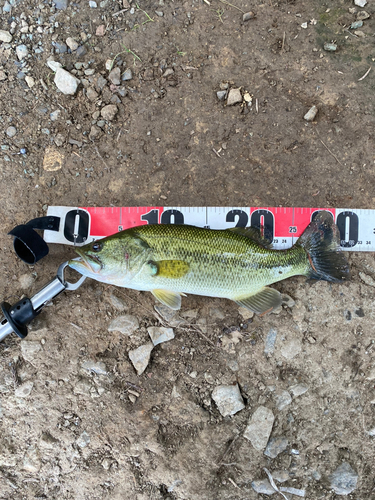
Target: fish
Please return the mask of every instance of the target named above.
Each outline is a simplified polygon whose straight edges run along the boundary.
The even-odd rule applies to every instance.
[[[173,310],[179,310],[181,306],[181,296],[188,294],[229,299],[257,314],[266,314],[282,305],[282,294],[269,285],[293,276],[301,275],[313,279],[338,283],[350,278],[348,262],[339,247],[339,231],[330,212],[320,211],[292,247],[285,250],[274,250],[259,228],[249,227],[238,227],[220,230],[185,225],[169,224],[142,225],[127,229],[105,238],[96,240],[76,249],[78,257],[69,261],[69,266],[83,275],[105,283],[141,291],[150,291],[156,299]]]

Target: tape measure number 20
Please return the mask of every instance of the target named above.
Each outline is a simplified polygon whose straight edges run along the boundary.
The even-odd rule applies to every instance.
[[[145,224],[186,224],[214,229],[221,229],[250,226],[259,228],[272,243],[275,249],[286,249],[292,246],[318,212],[324,210],[330,212],[335,220],[340,232],[340,243],[343,250],[362,251],[375,251],[375,210],[363,209],[274,207],[78,207],[50,206],[47,213],[48,216],[60,217],[59,231],[44,230],[44,238],[47,243],[57,243],[81,246],[94,240],[105,237],[128,228]]]

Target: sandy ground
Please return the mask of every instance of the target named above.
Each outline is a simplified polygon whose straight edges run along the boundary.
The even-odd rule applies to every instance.
[[[90,7],[88,1],[69,2],[57,10],[52,3],[15,2],[9,7],[1,0],[1,29],[12,34],[11,42],[0,41],[1,152],[1,268],[0,297],[12,302],[35,293],[55,274],[58,265],[72,256],[72,249],[54,245],[46,259],[30,267],[15,258],[8,230],[44,213],[49,205],[86,206],[310,206],[374,208],[374,69],[360,80],[374,62],[374,6],[370,1],[364,10],[370,15],[358,29],[348,29],[361,9],[349,1],[232,1],[145,1],[126,3],[109,0]],[[179,317],[161,322],[174,328],[175,338],[154,348],[146,372],[137,376],[127,352],[149,341],[147,327],[160,325],[151,294],[118,289],[87,280],[77,292],[63,293],[32,325],[25,341],[10,335],[0,346],[0,499],[199,499],[248,500],[268,497],[255,492],[251,482],[267,478],[264,468],[285,481],[276,485],[304,489],[309,500],[336,498],[331,474],[342,464],[350,468],[342,484],[353,483],[348,499],[375,498],[374,481],[374,302],[375,260],[372,254],[350,254],[351,281],[339,286],[293,278],[276,286],[293,298],[278,314],[249,318],[228,300],[185,297]],[[270,439],[278,438],[284,449],[272,459],[243,435],[257,408],[266,407],[275,416]],[[211,396],[216,386],[237,384],[245,407],[232,416],[223,417]],[[75,95],[64,95],[55,87],[53,73],[46,63],[50,57],[81,80]],[[253,102],[227,106],[215,93],[228,87],[250,93]],[[115,318],[125,314],[134,316],[140,325],[131,336],[107,329]],[[105,61],[109,60],[123,73],[130,68],[132,79],[112,83]],[[320,110],[312,123],[302,118],[313,104]],[[113,117],[100,111],[109,104],[117,106]],[[68,36],[76,41],[78,49],[63,48]],[[323,50],[324,43],[336,42],[336,52]],[[253,20],[242,21],[243,12],[254,12]],[[29,54],[20,59],[20,45],[25,45]],[[266,351],[270,338],[276,339],[272,350]],[[53,171],[47,155],[54,155]]]

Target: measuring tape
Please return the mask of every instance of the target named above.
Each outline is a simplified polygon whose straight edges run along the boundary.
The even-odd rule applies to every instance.
[[[50,206],[46,215],[55,221],[59,219],[58,228],[44,229],[44,240],[49,243],[56,243],[80,246],[97,239],[102,238],[131,227],[147,224],[185,224],[214,229],[224,229],[234,227],[244,227],[249,226],[262,228],[266,237],[272,241],[274,249],[286,249],[292,246],[318,212],[324,210],[330,212],[336,223],[340,232],[340,244],[343,250],[362,251],[375,251],[375,210],[363,209],[274,207],[78,207]]]

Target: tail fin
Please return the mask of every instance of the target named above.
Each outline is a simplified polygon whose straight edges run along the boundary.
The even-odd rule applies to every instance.
[[[340,251],[339,244],[340,238],[338,229],[333,219],[332,215],[328,212],[322,211],[312,221],[298,240],[296,244],[302,246],[306,252],[310,263],[310,270],[308,277],[313,279],[324,280],[332,282],[340,282],[350,277],[349,266],[344,254]]]

